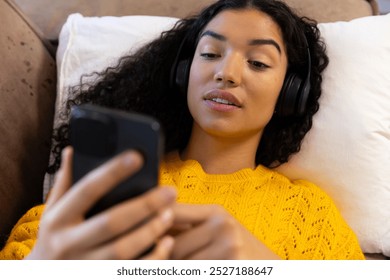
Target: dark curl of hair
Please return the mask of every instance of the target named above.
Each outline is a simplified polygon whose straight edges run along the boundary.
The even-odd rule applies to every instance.
[[[268,14],[280,27],[287,51],[288,65],[288,71],[300,71],[307,68],[307,44],[311,55],[311,72],[310,77],[311,89],[306,111],[303,116],[282,118],[274,115],[265,129],[256,154],[256,163],[271,167],[286,162],[290,156],[300,150],[302,139],[312,126],[312,118],[319,108],[318,100],[321,94],[321,73],[326,67],[328,63],[328,58],[315,21],[296,15],[284,2],[273,0],[220,0],[204,9],[198,15],[179,20],[171,30],[162,33],[160,37],[144,46],[135,53],[121,57],[116,67],[110,67],[100,73],[94,73],[95,82],[91,83],[80,81],[80,85],[69,89],[70,98],[66,103],[66,109],[60,116],[60,124],[53,132],[53,147],[54,161],[49,167],[48,172],[53,173],[59,168],[62,149],[69,144],[68,134],[69,128],[68,124],[71,106],[80,104],[89,103],[127,111],[134,111],[150,115],[158,119],[161,123],[165,133],[165,152],[184,149],[188,142],[192,127],[193,120],[188,109],[186,97],[179,94],[176,88],[170,82],[170,73],[180,47],[182,45],[181,57],[193,58],[198,37],[207,24],[219,13],[225,10],[232,10],[255,9]]]

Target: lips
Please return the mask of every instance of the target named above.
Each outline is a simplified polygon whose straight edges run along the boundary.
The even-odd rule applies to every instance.
[[[213,102],[224,105],[229,106],[234,106],[240,108],[242,107],[242,103],[232,94],[226,91],[220,90],[213,90],[209,92],[204,96],[204,100],[212,101]]]

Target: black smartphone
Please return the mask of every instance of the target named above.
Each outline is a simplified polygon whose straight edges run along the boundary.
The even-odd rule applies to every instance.
[[[163,136],[159,122],[151,117],[135,113],[130,113],[89,104],[84,104],[79,106],[74,106],[71,111],[70,128],[69,134],[70,142],[74,149],[73,164],[73,184],[89,172],[116,155],[126,150],[131,149],[137,150],[143,155],[144,161],[143,167],[135,174],[120,184],[98,201],[85,216],[89,217],[123,201],[141,194],[149,190],[158,184],[159,164],[163,151]]]

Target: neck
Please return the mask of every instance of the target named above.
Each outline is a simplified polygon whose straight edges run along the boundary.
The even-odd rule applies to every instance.
[[[185,150],[181,154],[182,160],[192,159],[198,161],[201,165],[204,171],[209,174],[230,174],[245,168],[249,168],[254,169],[256,165],[255,160],[256,153],[261,136],[259,133],[255,135],[231,138],[221,137],[211,135],[201,130],[200,128],[194,127],[188,144]]]

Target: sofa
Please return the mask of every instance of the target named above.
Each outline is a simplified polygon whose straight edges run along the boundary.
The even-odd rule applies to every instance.
[[[50,154],[51,138],[57,93],[57,80],[56,53],[60,31],[69,14],[78,12],[86,16],[154,15],[176,17],[182,17],[213,1],[210,0],[187,0],[183,1],[171,0],[162,1],[156,0],[133,1],[117,0],[107,1],[101,0],[69,1],[55,0],[0,0],[0,24],[2,31],[0,38],[0,51],[2,60],[0,64],[0,159],[0,246],[1,248],[12,227],[27,209],[44,201],[44,180]],[[320,22],[348,21],[352,19],[379,14],[376,1],[358,0],[285,0],[301,14],[315,19]]]

